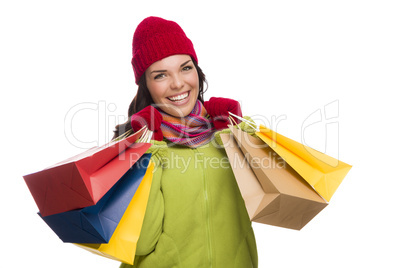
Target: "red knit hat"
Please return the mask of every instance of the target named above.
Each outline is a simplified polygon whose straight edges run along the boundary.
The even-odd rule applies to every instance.
[[[148,17],[139,24],[134,34],[132,47],[133,51],[132,64],[134,71],[136,84],[138,84],[140,78],[149,66],[155,62],[169,56],[177,54],[183,54],[190,55],[194,61],[198,63],[198,60],[192,43],[190,39],[189,40],[182,29],[176,22],[167,20],[157,17]]]

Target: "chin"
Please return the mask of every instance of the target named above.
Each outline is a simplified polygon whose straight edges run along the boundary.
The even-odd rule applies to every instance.
[[[171,103],[166,103],[161,107],[160,107],[164,112],[176,117],[184,117],[190,114],[190,113],[194,108],[195,105],[197,101],[197,98],[193,98],[195,99],[190,99],[187,103],[181,106],[182,105],[174,105]]]
[[[171,115],[177,117],[184,117],[188,115],[193,110],[195,103],[194,101],[194,105],[191,106],[193,107],[182,107],[184,108],[173,107],[169,109],[167,110],[169,111],[164,111]]]

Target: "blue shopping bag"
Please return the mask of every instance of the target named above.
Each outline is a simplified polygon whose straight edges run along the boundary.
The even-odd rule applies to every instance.
[[[108,243],[108,242],[121,219],[143,178],[147,169],[150,160],[151,154],[144,154],[95,205],[79,209],[51,215],[43,217],[39,212],[38,214],[59,237],[63,242],[80,243]]]

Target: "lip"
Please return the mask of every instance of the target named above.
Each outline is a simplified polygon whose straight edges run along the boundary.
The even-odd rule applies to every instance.
[[[187,104],[189,102],[191,94],[191,90],[188,90],[190,91],[180,93],[172,96],[166,97],[166,98],[169,102],[170,103],[176,106],[179,106]],[[187,93],[188,93],[188,95],[185,99],[178,101],[173,101],[169,99],[169,98],[177,96],[184,94]]]

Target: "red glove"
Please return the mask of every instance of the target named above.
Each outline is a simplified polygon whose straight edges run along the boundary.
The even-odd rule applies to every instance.
[[[214,125],[217,130],[223,129],[227,128],[227,125],[230,124],[228,117],[230,112],[238,116],[242,117],[241,108],[239,102],[231,99],[225,98],[212,97],[209,101],[204,102],[204,106],[212,119]],[[239,123],[238,119],[234,118],[237,123]]]
[[[155,108],[150,105],[135,114],[134,113],[131,117],[131,125],[134,131],[135,132],[136,132],[141,129],[145,124],[149,130],[153,131],[153,135],[152,140],[155,140],[162,141],[163,137],[163,134],[161,129],[160,128],[162,121],[162,116],[159,111]]]

